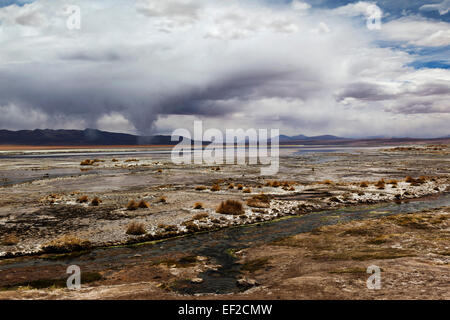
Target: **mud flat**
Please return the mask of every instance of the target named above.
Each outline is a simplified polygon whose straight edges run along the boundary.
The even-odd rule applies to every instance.
[[[426,223],[424,228],[399,225],[380,214],[375,220],[368,212],[368,226],[348,224],[348,228],[368,229],[368,234],[354,234],[343,229],[347,220],[334,220],[333,216],[322,217],[319,224],[342,223],[299,235],[308,239],[295,246],[287,240],[248,248],[241,252],[229,251],[220,231],[214,231],[216,244],[204,252],[179,248],[202,236],[202,231],[227,230],[231,227],[259,224],[278,219],[315,215],[326,210],[390,203],[407,203],[416,199],[438,199],[450,189],[448,146],[421,146],[416,148],[360,149],[330,153],[302,153],[296,148],[282,149],[278,176],[262,177],[258,166],[225,165],[221,166],[192,165],[184,166],[172,164],[166,154],[104,155],[96,160],[83,155],[42,158],[27,157],[3,158],[0,167],[0,174],[9,181],[0,189],[0,231],[1,237],[0,286],[5,290],[0,297],[59,298],[69,297],[92,298],[126,297],[161,298],[185,297],[182,294],[205,294],[208,298],[227,294],[233,297],[256,298],[331,298],[338,287],[342,298],[351,298],[367,275],[361,271],[367,262],[408,261],[396,274],[413,272],[419,258],[435,251],[441,262],[433,270],[441,271],[449,266],[444,254],[448,249],[448,208],[420,214],[418,226],[429,214],[440,218]],[[75,293],[58,287],[64,286],[65,267],[76,262],[81,264],[86,277],[82,291]],[[218,205],[228,200],[235,200],[243,205],[237,211],[217,210]],[[426,236],[431,238],[412,249],[402,247]],[[373,252],[388,245],[399,255],[393,255]],[[154,242],[161,239],[192,235],[175,241]],[[383,223],[379,233],[369,232],[377,223]],[[218,288],[211,288],[208,279],[215,278]],[[382,297],[381,290],[363,297]],[[300,267],[311,271],[305,279]],[[356,261],[365,261],[360,265],[349,267]],[[445,291],[445,286],[440,282],[435,285]],[[345,287],[339,287],[337,280],[344,281]],[[71,170],[70,174],[61,174],[61,170]],[[325,249],[327,241],[330,241],[330,249]],[[393,282],[391,288],[401,288]]]

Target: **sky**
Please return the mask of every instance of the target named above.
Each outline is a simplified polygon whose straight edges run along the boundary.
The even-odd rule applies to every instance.
[[[281,134],[292,135],[302,134],[311,135],[332,134],[347,137],[438,137],[450,135],[450,0],[343,1],[317,0],[99,0],[0,0],[0,129],[73,129],[96,128],[103,130],[146,135],[153,134],[169,134],[177,128],[192,129],[194,121],[201,120],[205,128],[231,129],[242,128],[279,129]],[[78,29],[75,5],[79,9],[80,24]]]

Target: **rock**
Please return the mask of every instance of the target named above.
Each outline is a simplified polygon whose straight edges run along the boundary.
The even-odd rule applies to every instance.
[[[195,284],[199,284],[203,282],[204,280],[201,278],[193,278],[192,280],[191,278],[191,283]]]
[[[259,285],[259,284],[256,280],[252,279],[244,278],[242,278],[237,280],[237,284],[239,287],[248,288],[253,287]]]

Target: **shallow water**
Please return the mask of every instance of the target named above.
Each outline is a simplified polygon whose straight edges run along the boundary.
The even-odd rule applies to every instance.
[[[117,157],[126,156],[155,161],[170,161],[171,148],[161,148],[156,150],[78,150],[56,151],[47,150],[20,152],[14,151],[0,153],[0,160],[15,160],[20,162],[11,165],[12,169],[4,170],[0,170],[0,186],[8,186],[21,183],[31,182],[43,179],[85,175],[90,174],[105,174],[113,172],[115,173],[124,171],[118,168],[91,168],[87,171],[80,171],[77,163],[83,159],[97,157]],[[295,157],[301,157],[313,163],[323,163],[341,160],[343,156],[332,156],[333,153],[345,152],[348,154],[354,154],[360,151],[377,149],[372,147],[361,148],[349,147],[326,147],[280,146],[280,157],[288,156]],[[58,163],[61,161],[67,164],[67,160],[73,160],[72,167],[64,167],[64,164]],[[27,160],[35,160],[32,166]],[[45,159],[49,160],[43,165]],[[41,165],[46,168],[40,168]],[[248,154],[249,148],[246,149]]]
[[[12,170],[4,171],[0,172],[0,186],[7,186],[24,183],[31,182],[39,180],[48,179],[68,177],[77,177],[85,175],[100,174],[105,174],[112,171],[108,169],[91,169],[83,171],[77,168],[51,168],[49,169],[32,171],[34,170]],[[114,172],[127,172],[124,170],[117,170]]]
[[[236,280],[240,274],[241,265],[236,262],[236,258],[230,253],[230,249],[237,251],[251,246],[266,244],[290,236],[311,231],[317,227],[355,220],[378,217],[402,213],[411,213],[427,209],[437,208],[450,205],[450,194],[448,193],[435,198],[425,200],[404,202],[399,204],[380,204],[376,205],[318,212],[300,216],[292,216],[256,225],[237,227],[172,239],[152,244],[145,244],[127,247],[118,247],[97,249],[78,257],[70,258],[54,261],[38,257],[1,265],[1,269],[5,269],[29,266],[62,265],[66,266],[74,264],[79,265],[83,271],[83,264],[100,271],[107,269],[122,269],[129,265],[136,263],[136,259],[143,261],[160,257],[170,254],[191,254],[209,257],[212,263],[222,265],[217,271],[210,270],[198,275],[205,281],[200,284],[192,284],[188,281],[179,283],[174,289],[182,293],[194,294],[199,293],[228,293],[240,291],[236,284]]]

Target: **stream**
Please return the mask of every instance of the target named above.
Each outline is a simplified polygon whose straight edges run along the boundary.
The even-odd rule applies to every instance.
[[[116,269],[121,270],[131,263],[135,264],[137,259],[144,261],[172,254],[190,254],[209,257],[210,262],[222,266],[215,270],[209,270],[198,275],[205,281],[199,284],[191,284],[188,279],[173,290],[186,294],[209,293],[230,293],[239,291],[236,281],[240,274],[241,265],[237,263],[237,259],[231,252],[254,246],[265,244],[287,237],[312,230],[319,227],[338,223],[403,213],[412,213],[427,209],[432,209],[450,205],[450,192],[436,197],[399,203],[380,204],[316,212],[300,216],[290,216],[273,221],[252,225],[236,227],[171,239],[155,243],[143,244],[126,247],[99,248],[77,257],[68,257],[57,260],[46,259],[41,257],[15,261],[0,265],[1,269],[5,269],[30,266],[42,266],[59,264],[66,266],[74,264],[80,266],[83,271],[83,265],[95,266],[95,270]]]

